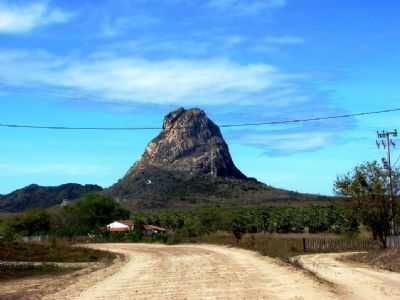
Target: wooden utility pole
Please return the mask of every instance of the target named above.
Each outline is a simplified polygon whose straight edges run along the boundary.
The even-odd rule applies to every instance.
[[[396,234],[397,230],[395,222],[396,211],[395,198],[393,188],[392,168],[391,159],[391,149],[395,147],[396,145],[392,138],[398,136],[397,130],[389,131],[390,132],[385,131],[377,132],[378,140],[376,142],[378,148],[382,147],[387,150],[387,158],[382,158],[382,162],[384,167],[388,172],[389,182],[389,194],[390,208],[391,230],[391,234]]]

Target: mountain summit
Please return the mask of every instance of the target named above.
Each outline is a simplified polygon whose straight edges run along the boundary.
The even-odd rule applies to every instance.
[[[189,109],[180,108],[164,116],[162,132],[147,145],[142,156],[128,171],[124,177],[106,191],[127,207],[137,209],[150,208],[182,208],[204,206],[238,205],[264,203],[268,201],[279,201],[300,200],[304,199],[304,195],[270,187],[253,179],[247,178],[234,164],[227,145],[222,136],[219,127],[207,117],[205,112],[197,108]]]
[[[126,175],[128,177],[133,176],[149,167],[154,167],[169,171],[187,172],[191,175],[202,174],[208,174],[215,177],[221,177],[241,179],[246,179],[245,175],[237,169],[233,162],[226,144],[217,125],[209,119],[204,111],[197,108],[189,109],[180,108],[165,116],[161,133],[148,144],[140,160],[133,165]]]

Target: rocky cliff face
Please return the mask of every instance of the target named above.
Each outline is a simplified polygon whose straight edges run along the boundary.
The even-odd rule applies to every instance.
[[[241,179],[246,179],[246,176],[237,169],[234,164],[230,155],[228,147],[223,138],[217,125],[208,118],[204,111],[196,108],[187,110],[181,108],[166,115],[164,119],[162,132],[148,144],[140,160],[134,164],[125,177],[134,176],[149,167],[154,167],[169,171],[186,172],[191,175],[202,174],[208,174],[215,177],[221,177]]]
[[[106,191],[125,205],[134,208],[182,207],[195,202],[204,203],[216,197],[225,198],[231,193],[225,184],[227,181],[250,182],[244,174],[237,169],[233,162],[226,144],[217,125],[208,118],[204,111],[196,108],[190,109],[179,108],[165,116],[161,133],[147,145],[142,156],[128,171],[124,177]]]
[[[253,179],[248,178],[234,165],[227,146],[217,125],[208,118],[204,111],[197,109],[185,109],[181,108],[165,115],[162,132],[147,145],[142,156],[128,171],[124,177],[106,191],[125,206],[135,209],[178,208],[185,208],[209,206],[255,205],[273,201],[283,201],[302,200],[309,198],[304,195],[270,187]]]

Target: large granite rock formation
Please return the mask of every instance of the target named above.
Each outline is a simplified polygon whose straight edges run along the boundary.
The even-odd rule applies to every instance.
[[[180,108],[165,116],[161,133],[149,143],[140,159],[130,168],[124,177],[106,191],[126,206],[136,209],[173,208],[181,208],[205,206],[240,205],[250,205],[272,201],[298,200],[305,197],[300,194],[273,188],[257,181],[246,177],[234,164],[230,155],[228,147],[222,136],[218,126],[209,119],[203,110],[197,109],[186,109]]]
[[[191,175],[202,174],[207,174],[217,177],[244,179],[247,177],[237,169],[233,162],[226,144],[217,125],[208,118],[204,111],[196,108],[187,110],[181,108],[166,115],[164,119],[162,132],[148,144],[140,160],[135,163],[128,172],[125,177],[131,177],[150,167],[156,167],[167,171],[186,172]]]

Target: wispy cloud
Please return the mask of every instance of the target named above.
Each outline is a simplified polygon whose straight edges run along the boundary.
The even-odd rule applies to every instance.
[[[259,14],[267,9],[276,8],[280,8],[285,6],[287,1],[285,0],[209,0],[208,5],[211,8],[222,11],[227,12],[238,15],[248,15]]]
[[[145,104],[204,105],[215,105],[225,103],[255,103],[260,95],[280,89],[290,89],[291,81],[297,79],[299,75],[287,73],[272,65],[262,63],[242,64],[225,58],[207,59],[178,59],[150,60],[142,58],[138,58],[115,56],[93,56],[85,59],[67,58],[62,58],[41,52],[0,51],[0,81],[8,86],[23,87],[54,87],[67,89],[109,101]]]
[[[102,52],[97,52],[96,55],[100,53],[104,54],[111,53],[111,55],[127,56],[136,55],[134,56],[167,57],[194,58],[216,56],[229,56],[229,54],[237,50],[240,51],[244,44],[251,44],[245,37],[240,35],[228,34],[198,32],[184,38],[180,35],[174,35],[137,37],[134,39],[130,39],[122,41],[109,43],[102,48]]]
[[[322,131],[299,132],[291,131],[275,133],[272,131],[258,132],[254,131],[241,135],[239,139],[240,143],[264,149],[268,155],[287,155],[300,152],[308,152],[317,150],[331,143],[334,139],[336,135],[330,132]]]
[[[102,37],[108,38],[112,38],[126,33],[133,29],[139,29],[144,28],[158,24],[161,21],[157,18],[146,14],[136,14],[128,17],[119,17],[111,19],[106,19],[101,26],[100,35]]]
[[[2,1],[0,3],[0,33],[13,34],[30,32],[35,28],[51,24],[64,23],[69,21],[73,15],[58,8],[51,8],[47,2],[33,2],[29,4],[21,5],[23,4],[8,4]]]

